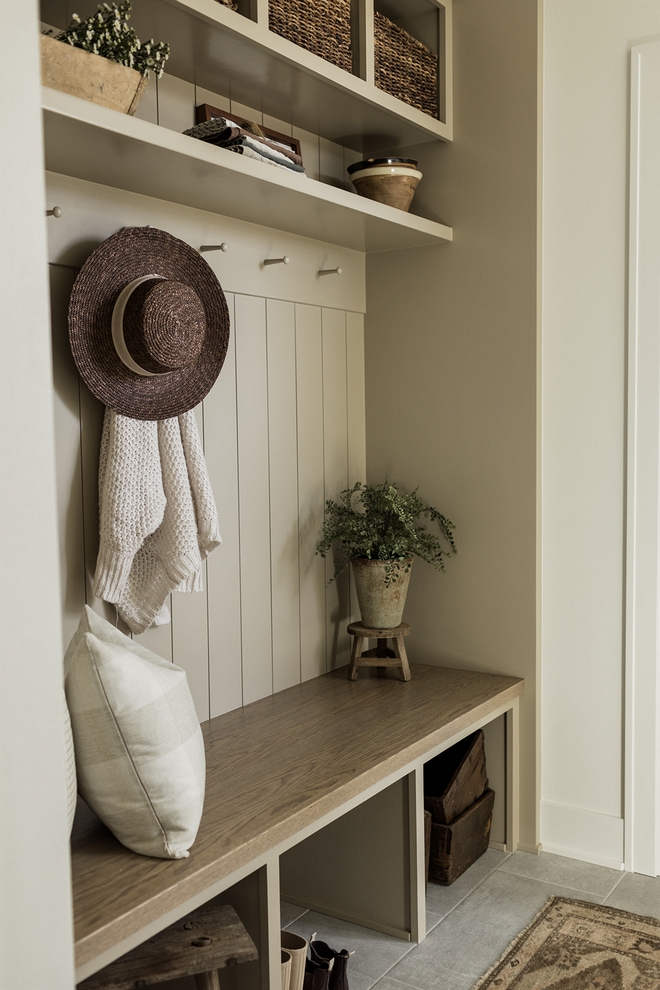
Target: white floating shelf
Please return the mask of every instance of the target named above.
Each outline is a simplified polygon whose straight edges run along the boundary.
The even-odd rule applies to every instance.
[[[451,140],[451,33],[448,21],[444,51],[446,121],[437,120],[378,89],[375,85],[332,64],[267,29],[267,10],[260,0],[252,0],[260,12],[259,23],[213,0],[135,0],[130,22],[140,37],[170,42],[172,49],[166,72],[218,93],[365,154],[391,153],[397,148],[438,140]],[[64,0],[41,0],[42,20],[57,26],[67,25],[71,5]],[[79,0],[74,9],[83,17],[97,8],[97,0]]]
[[[240,156],[143,120],[136,119],[44,87],[43,92],[45,164],[47,170],[165,200],[365,252],[429,245],[452,240],[452,228],[369,200],[347,191]]]

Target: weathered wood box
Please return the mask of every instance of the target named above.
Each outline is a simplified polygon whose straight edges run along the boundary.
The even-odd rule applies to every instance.
[[[450,885],[488,849],[495,793],[488,788],[481,798],[450,825],[432,824],[429,870],[429,880],[435,884]]]
[[[452,883],[488,849],[495,793],[488,788],[486,769],[484,732],[480,730],[426,764],[424,773],[425,808],[432,816],[428,879],[435,883],[448,885]]]

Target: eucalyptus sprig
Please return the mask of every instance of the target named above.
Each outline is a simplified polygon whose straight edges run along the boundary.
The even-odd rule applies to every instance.
[[[152,71],[158,78],[162,76],[165,64],[170,54],[169,43],[149,41],[142,44],[138,38],[135,31],[128,23],[132,6],[131,0],[124,0],[120,3],[102,3],[95,14],[84,20],[74,13],[70,26],[56,39],[74,46],[104,57],[136,70],[147,78]]]
[[[411,555],[417,555],[437,569],[445,571],[444,558],[456,553],[453,532],[455,525],[438,511],[420,498],[416,488],[410,495],[401,492],[386,480],[382,484],[365,485],[358,483],[340,493],[338,502],[326,500],[323,535],[316,548],[316,553],[324,558],[334,547],[336,565],[332,580],[336,578],[354,557],[398,562],[393,570],[399,571],[401,562],[409,561]],[[439,535],[415,521],[424,516],[431,522],[437,524]]]

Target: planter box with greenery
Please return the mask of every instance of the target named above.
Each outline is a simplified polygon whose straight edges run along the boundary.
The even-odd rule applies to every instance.
[[[401,624],[413,556],[419,556],[440,571],[445,569],[444,558],[456,553],[453,535],[454,524],[418,496],[417,489],[409,494],[399,492],[395,486],[386,481],[380,484],[366,485],[359,483],[340,493],[338,502],[326,501],[323,535],[315,551],[324,557],[334,549],[335,571],[331,580],[335,580],[350,562],[353,569],[363,625],[372,628],[393,628]],[[438,526],[439,533],[430,532],[416,521],[422,516]]]
[[[103,3],[95,14],[84,21],[74,14],[70,27],[56,38],[41,35],[41,71],[43,84],[50,87],[125,113],[133,114],[137,108],[150,73],[161,76],[170,51],[169,44],[150,41],[142,44],[128,22],[132,5],[130,0],[124,0],[120,5]]]

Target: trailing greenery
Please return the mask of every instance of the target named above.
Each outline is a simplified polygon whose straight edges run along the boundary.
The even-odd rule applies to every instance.
[[[95,14],[83,21],[74,13],[70,26],[56,39],[138,70],[144,76],[148,76],[153,71],[158,77],[162,76],[165,63],[170,54],[170,44],[151,40],[142,44],[139,40],[133,28],[128,25],[132,4],[131,0],[124,0],[120,3],[102,3]]]
[[[376,559],[391,562],[391,567],[386,570],[386,586],[403,570],[409,570],[413,554],[417,555],[439,570],[445,570],[444,558],[456,553],[453,534],[454,524],[418,496],[416,488],[411,494],[404,494],[386,480],[382,484],[366,485],[358,483],[340,493],[338,502],[326,500],[323,536],[316,546],[316,553],[324,558],[334,547],[336,567],[332,580],[336,579],[353,558]],[[438,525],[439,535],[416,523],[420,516]]]

